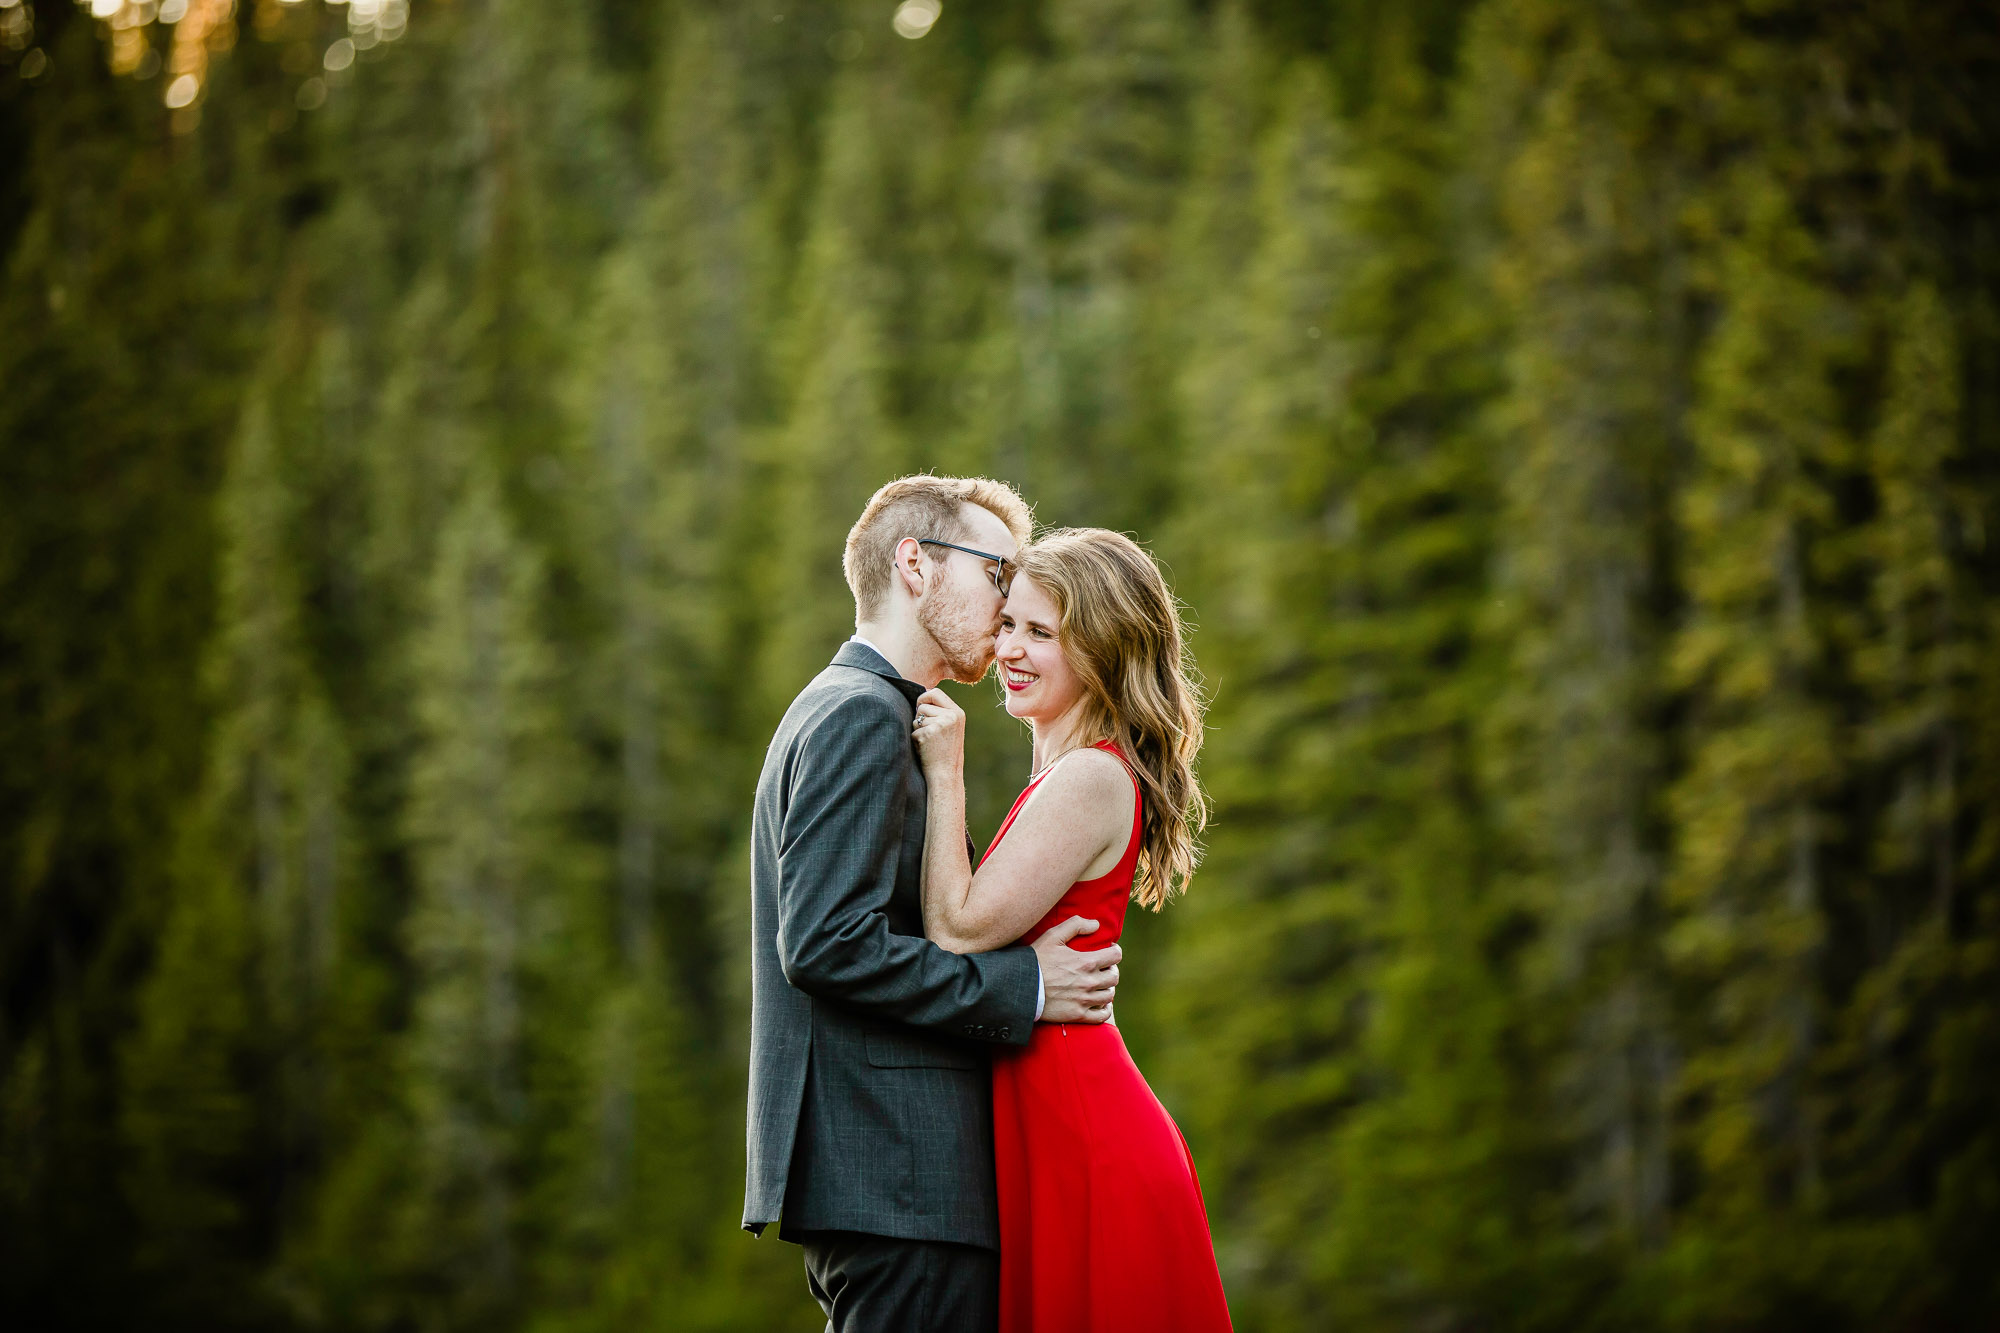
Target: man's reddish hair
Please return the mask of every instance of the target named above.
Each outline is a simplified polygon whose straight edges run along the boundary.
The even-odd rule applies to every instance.
[[[906,537],[964,543],[972,535],[963,518],[962,507],[971,503],[998,516],[1019,544],[1028,542],[1032,528],[1032,510],[1019,494],[1006,483],[986,478],[959,478],[920,474],[891,480],[876,491],[847,535],[843,561],[844,574],[855,599],[858,618],[866,620],[878,614],[890,587],[895,547]]]

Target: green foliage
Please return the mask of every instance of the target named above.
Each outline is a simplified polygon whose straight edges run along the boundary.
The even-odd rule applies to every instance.
[[[47,3],[32,17],[41,71],[0,51],[0,865],[0,1294],[38,1328],[814,1329],[794,1249],[739,1233],[748,791],[777,711],[850,629],[840,541],[864,497],[891,474],[924,467],[1007,477],[1054,523],[1130,528],[1170,563],[1213,705],[1203,773],[1217,813],[1189,898],[1130,927],[1120,1025],[1195,1149],[1236,1322],[1245,1329],[1773,1330],[1988,1327],[2000,1314],[1989,1251],[2000,1208],[2000,512],[1992,7],[1465,0],[1411,6],[1107,0],[953,7],[918,41],[857,0],[762,11],[703,0],[415,5],[407,35],[327,69],[347,8],[258,3],[218,32],[198,107],[169,116],[159,76],[114,77],[86,11]],[[1021,782],[1021,732],[979,695],[972,703],[973,824],[988,834]]]

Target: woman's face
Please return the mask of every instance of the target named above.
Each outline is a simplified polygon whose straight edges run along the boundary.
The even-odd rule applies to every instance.
[[[1024,574],[1016,574],[1003,608],[994,651],[1009,714],[1019,718],[1051,722],[1063,715],[1082,696],[1082,685],[1064,659],[1059,642],[1059,616],[1052,598]]]

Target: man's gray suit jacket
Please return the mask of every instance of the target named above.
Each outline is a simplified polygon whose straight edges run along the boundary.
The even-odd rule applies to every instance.
[[[990,1045],[1028,1042],[1038,991],[1038,964],[1027,947],[959,956],[925,941],[920,911],[926,789],[911,733],[914,704],[923,691],[869,647],[850,641],[791,704],[768,750],[756,792],[752,833],[752,1013],[744,1227],[755,1233],[782,1215],[783,1231],[839,1230],[998,1248],[990,1098]]]

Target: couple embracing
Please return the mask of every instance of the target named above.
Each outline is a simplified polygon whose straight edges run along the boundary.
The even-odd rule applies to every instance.
[[[1221,1331],[1230,1327],[1195,1170],[1181,1135],[1134,1065],[1111,1018],[1127,902],[1157,908],[1191,873],[1202,802],[1192,768],[1202,729],[1174,600],[1152,558],[1123,535],[1096,529],[1061,530],[1030,543],[1030,508],[1009,486],[989,480],[911,476],[877,491],[847,537],[843,568],[855,599],[857,632],[791,704],[770,746],[755,795],[752,865],[753,999],[745,1227],[801,1244],[810,1288],[838,1333]],[[1032,727],[1034,773],[983,858],[975,859],[965,824],[962,711],[936,684],[980,681],[997,660],[1007,711]]]

